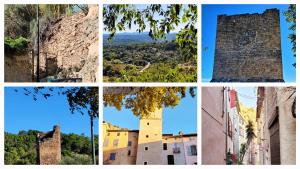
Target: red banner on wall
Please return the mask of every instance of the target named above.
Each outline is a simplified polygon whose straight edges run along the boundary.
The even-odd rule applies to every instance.
[[[230,108],[236,107],[236,94],[235,90],[231,89],[230,92]]]

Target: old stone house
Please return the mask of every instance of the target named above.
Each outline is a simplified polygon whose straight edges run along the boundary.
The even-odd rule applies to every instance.
[[[259,87],[257,97],[257,112],[258,132],[259,154],[258,152],[259,159],[259,163],[264,165],[267,164],[286,164],[291,165],[296,164],[296,119],[294,103],[296,95],[296,87]]]

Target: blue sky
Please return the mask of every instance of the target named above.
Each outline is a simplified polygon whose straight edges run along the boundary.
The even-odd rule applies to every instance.
[[[295,62],[295,58],[291,50],[292,46],[288,38],[290,32],[288,29],[289,25],[286,21],[283,13],[288,7],[288,5],[202,5],[202,63],[202,81],[206,82],[210,81],[212,77],[213,67],[213,63],[215,47],[216,31],[217,19],[217,15],[224,14],[231,15],[235,14],[250,13],[264,13],[265,9],[276,8],[280,10],[280,18],[281,40],[282,51],[283,71],[283,75],[285,82],[295,82],[296,76],[296,69],[291,65]],[[203,49],[208,47],[208,51],[204,51]]]
[[[173,108],[163,108],[163,134],[169,133],[178,134],[179,131],[183,131],[185,133],[197,133],[197,96],[192,98],[187,89],[186,97],[180,100],[180,104]],[[103,120],[109,122],[122,128],[135,129],[139,129],[139,121],[138,117],[134,116],[132,112],[124,107],[119,111],[113,107],[104,107]]]
[[[4,120],[4,127],[6,132],[17,133],[21,130],[33,130],[48,131],[52,130],[53,126],[57,124],[61,126],[61,131],[64,133],[73,133],[80,134],[84,133],[85,136],[90,136],[90,119],[87,114],[83,115],[79,114],[80,113],[71,114],[66,97],[62,96],[55,95],[51,97],[46,100],[41,97],[36,101],[33,100],[32,97],[24,95],[22,87],[21,88],[9,87],[5,87]],[[96,119],[94,123],[95,134],[98,134],[98,119]],[[15,92],[14,89],[19,89],[19,92]]]
[[[256,110],[257,96],[257,87],[236,87],[234,88],[238,94],[238,98],[240,103],[241,103],[247,107],[255,108]]]
[[[117,31],[117,33],[122,33],[127,32],[125,33],[137,32],[138,26],[134,24],[133,23],[132,21],[131,29],[130,30],[127,26],[126,29],[126,30],[119,32],[121,31]],[[152,4],[150,4],[131,4],[137,9],[142,10],[148,8],[146,7]],[[169,33],[176,33],[180,31],[185,25],[187,23],[179,23],[179,24],[176,28]],[[145,22],[146,26],[146,30],[145,28],[144,32],[148,32],[150,31],[149,26],[149,22]],[[160,4],[162,5],[162,9],[166,10],[168,5],[169,4]],[[154,17],[154,19],[162,19],[162,16],[160,16],[156,14]],[[109,34],[109,32],[105,31],[104,30],[104,34]],[[187,6],[183,6],[183,8],[187,8]],[[182,13],[181,14],[182,16]]]

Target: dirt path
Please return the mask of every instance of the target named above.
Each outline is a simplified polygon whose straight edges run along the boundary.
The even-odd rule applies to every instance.
[[[149,61],[146,66],[141,70],[140,69],[140,73],[141,73],[148,68],[149,68],[150,64],[151,65]]]

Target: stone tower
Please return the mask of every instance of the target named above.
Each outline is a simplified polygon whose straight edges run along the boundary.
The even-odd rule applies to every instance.
[[[37,138],[37,155],[38,155],[37,159],[38,164],[45,165],[56,165],[60,163],[61,159],[61,140],[60,127],[57,125],[53,127],[53,131],[52,131],[45,133],[38,133]]]
[[[217,27],[216,44],[214,62],[212,82],[283,82],[281,46],[280,35],[280,18],[278,9],[267,9],[261,14],[256,13],[254,14],[249,14],[233,15],[229,16],[225,15],[219,15],[217,21]]]
[[[163,149],[162,144],[162,108],[157,108],[155,112],[150,113],[149,116],[140,118],[140,124],[138,140],[138,144],[137,157],[136,164],[140,165],[157,164],[162,164],[162,153]]]

